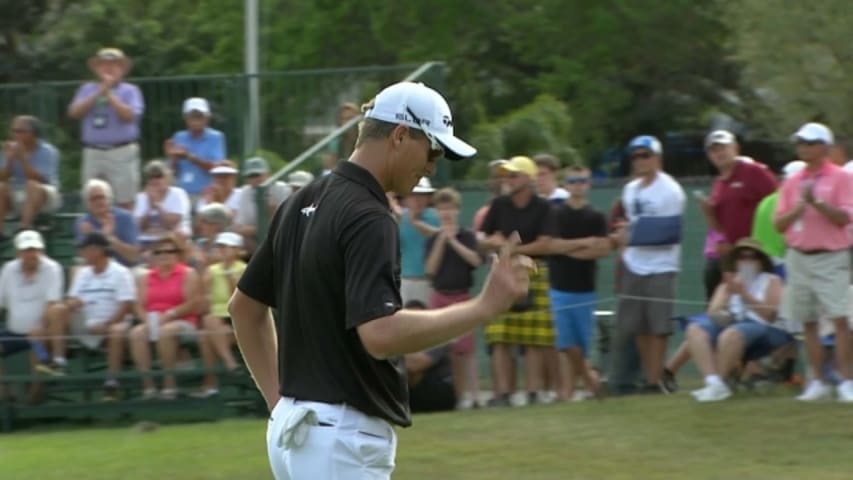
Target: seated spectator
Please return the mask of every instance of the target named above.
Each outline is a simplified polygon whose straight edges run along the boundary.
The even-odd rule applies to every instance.
[[[59,153],[53,145],[41,139],[41,128],[39,119],[31,116],[18,116],[12,122],[11,130],[14,138],[4,143],[0,160],[2,167],[0,171],[0,242],[7,238],[5,232],[5,222],[8,211],[13,209],[20,214],[20,229],[31,228],[37,214],[56,211],[60,204],[58,169]]]
[[[66,335],[69,331],[88,349],[97,349],[107,338],[107,377],[104,384],[104,400],[118,400],[119,387],[117,376],[122,368],[125,338],[130,326],[130,316],[137,298],[135,281],[131,270],[110,258],[111,241],[101,232],[89,232],[78,245],[79,253],[86,263],[73,278],[65,302],[56,306],[61,313],[51,330],[52,349],[56,358],[64,358],[66,347]]]
[[[200,272],[204,271],[208,265],[219,261],[219,253],[216,248],[215,241],[219,234],[226,231],[231,223],[230,212],[226,206],[220,203],[213,203],[205,206],[199,213],[197,217],[198,230],[199,234],[195,239],[193,243],[191,255],[188,263]]]
[[[209,310],[203,319],[204,334],[200,339],[200,351],[205,368],[210,369],[214,368],[218,357],[223,362],[227,370],[235,373],[240,368],[232,353],[232,346],[234,338],[227,309],[227,305],[246,266],[241,259],[243,243],[241,235],[231,232],[225,232],[218,235],[215,242],[216,248],[220,250],[219,256],[221,261],[209,266],[203,277],[203,284],[209,305]],[[206,373],[201,390],[197,396],[204,398],[217,394],[218,390],[216,378],[212,373]]]
[[[35,355],[34,371],[52,375],[63,375],[66,364],[65,358],[58,357],[51,359],[43,340],[52,325],[58,321],[60,312],[55,306],[62,300],[64,275],[60,264],[44,255],[44,243],[40,234],[32,230],[25,230],[17,234],[14,239],[17,258],[4,264],[0,273],[0,308],[4,308],[7,313],[6,329],[0,332],[0,355],[5,356],[32,348]]]
[[[410,406],[412,413],[432,412],[453,410],[457,404],[457,400],[452,379],[448,345],[443,345],[428,350],[404,355],[404,360],[408,377]],[[406,302],[405,309],[425,309],[426,307],[423,303],[417,300]]]
[[[155,343],[162,368],[167,371],[174,371],[178,360],[179,342],[187,342],[195,339],[199,321],[197,315],[200,292],[198,274],[183,261],[183,253],[178,240],[173,236],[166,236],[156,241],[153,246],[154,259],[150,271],[138,281],[137,317],[142,322],[132,328],[130,334],[131,353],[135,366],[143,375],[143,399],[153,399],[158,397],[158,392],[150,375],[151,365],[150,343]],[[158,398],[168,400],[176,399],[177,387],[174,375],[170,373],[164,376],[162,389]]]
[[[288,175],[288,184],[291,188],[293,193],[294,193],[305,186],[309,184],[314,180],[314,176],[309,172],[302,170],[298,170],[293,172]]]
[[[133,216],[137,223],[139,230],[139,241],[144,248],[165,235],[175,232],[186,237],[191,236],[191,210],[189,197],[185,191],[178,187],[172,186],[172,175],[170,170],[162,161],[151,161],[145,168],[144,172],[145,184],[144,191],[137,194]]]
[[[196,204],[196,212],[201,211],[205,205],[212,203],[221,203],[228,207],[232,214],[238,210],[242,189],[236,187],[237,175],[238,171],[232,162],[226,160],[221,164],[215,167],[210,170],[213,180],[211,184],[205,189]]]
[[[135,265],[139,256],[139,235],[137,226],[131,213],[123,208],[113,206],[113,192],[111,186],[106,181],[99,179],[91,179],[85,185],[82,194],[88,209],[75,225],[75,236],[78,243],[88,234],[94,232],[101,232],[109,242],[109,253],[121,264],[129,267]]]
[[[718,286],[708,308],[708,315],[695,320],[687,329],[687,339],[691,355],[705,379],[705,387],[691,393],[698,402],[721,401],[731,396],[732,392],[723,379],[741,366],[742,362],[760,359],[789,344],[793,339],[779,320],[778,311],[782,295],[782,280],[775,274],[772,260],[751,237],[739,240],[727,257],[724,266],[724,281]]]
[[[194,199],[198,198],[206,187],[212,183],[210,171],[220,163],[226,160],[226,141],[225,136],[222,132],[209,127],[211,112],[207,99],[195,97],[184,101],[182,108],[186,129],[178,132],[165,142],[164,150],[170,161],[172,169],[175,173],[177,186],[183,189]]]
[[[251,241],[249,247],[253,247],[257,228],[257,209],[256,188],[269,179],[269,165],[263,157],[254,157],[246,160],[243,173],[246,183],[242,191],[239,204],[234,221],[234,230],[244,237],[244,241]],[[268,213],[267,218],[269,219],[280,204],[286,200],[292,193],[291,186],[278,180],[266,190]]]

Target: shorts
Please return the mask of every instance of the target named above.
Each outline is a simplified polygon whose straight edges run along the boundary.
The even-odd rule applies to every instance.
[[[548,295],[549,286],[547,265],[543,262],[537,261],[538,270],[530,275],[529,294],[532,300],[532,304],[528,310],[517,312],[507,312],[486,326],[485,331],[487,342],[492,343],[545,347],[554,347],[554,331]]]
[[[724,330],[734,329],[740,333],[744,340],[745,346],[744,359],[748,361],[756,360],[766,357],[778,349],[787,345],[794,341],[793,335],[779,328],[775,327],[752,320],[747,320],[734,323],[724,328],[716,325],[707,315],[703,314],[692,317],[692,323],[703,329],[709,336],[713,345],[717,346],[717,340]]]
[[[797,323],[817,322],[822,313],[831,319],[848,316],[848,303],[850,280],[850,252],[846,249],[832,252],[815,254],[804,254],[790,247],[786,253],[785,265],[787,278],[782,303],[782,317]]]
[[[52,213],[60,209],[61,203],[61,196],[57,187],[49,184],[40,184],[41,187],[45,194],[45,201],[38,213]],[[15,212],[19,213],[21,212],[26,201],[26,192],[24,188],[20,187],[15,187],[11,193],[12,201]]]
[[[7,330],[0,330],[0,357],[6,357],[20,352],[29,350],[31,347],[30,341],[26,335],[14,333]]]
[[[443,293],[437,291],[433,291],[430,297],[430,307],[436,309],[445,307],[454,304],[469,300],[471,296],[469,292]],[[473,353],[475,349],[475,336],[473,330],[456,338],[451,345],[451,353],[458,355],[463,355]]]
[[[632,273],[627,267],[622,270],[620,295],[627,297],[620,296],[617,309],[617,325],[627,333],[638,335],[668,335],[672,333],[673,300],[675,299],[676,273],[670,272],[646,275],[639,275]]]
[[[138,143],[134,142],[117,147],[105,150],[90,148],[83,148],[83,159],[81,171],[81,184],[85,185],[88,180],[95,178],[100,178],[110,183],[114,192],[115,202],[124,204],[133,203],[140,186],[140,151]]]
[[[578,293],[550,289],[549,293],[552,316],[556,333],[556,340],[555,345],[558,350],[564,350],[574,347],[579,347],[584,355],[588,354],[595,323],[594,311],[596,300],[596,292]]]
[[[101,322],[88,322],[84,315],[78,310],[73,316],[70,323],[70,334],[82,345],[88,349],[93,350],[98,349],[101,345],[106,337],[103,335],[89,334],[89,327],[94,326]],[[129,327],[130,323],[128,320],[125,326]]]

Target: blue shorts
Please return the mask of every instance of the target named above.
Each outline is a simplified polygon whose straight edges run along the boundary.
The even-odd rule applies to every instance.
[[[595,292],[583,293],[575,293],[565,292],[549,288],[550,305],[556,333],[556,349],[563,350],[573,347],[579,347],[586,356],[589,349],[595,323],[594,311],[597,298]]]
[[[746,320],[732,324],[725,328],[728,329],[735,329],[743,336],[745,343],[744,360],[756,360],[768,356],[776,350],[794,341],[794,339],[787,331],[751,320]],[[718,337],[725,329],[717,325],[705,313],[691,317],[691,322],[701,327],[711,338],[712,344],[716,346]]]
[[[30,342],[27,336],[11,332],[7,330],[0,330],[0,357],[8,356],[23,351],[29,350],[31,346]]]

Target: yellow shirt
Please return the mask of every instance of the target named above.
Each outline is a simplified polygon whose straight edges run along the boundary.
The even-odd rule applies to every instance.
[[[210,313],[215,316],[220,317],[228,317],[227,307],[227,303],[233,292],[229,288],[228,281],[225,274],[224,264],[220,262],[209,266],[208,271],[211,279],[210,292]],[[235,281],[241,276],[246,265],[243,261],[236,261],[231,265],[230,272]]]

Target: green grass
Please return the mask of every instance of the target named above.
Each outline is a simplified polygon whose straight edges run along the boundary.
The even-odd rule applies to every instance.
[[[413,428],[401,430],[394,479],[492,480],[497,479],[760,479],[850,479],[853,475],[850,446],[853,442],[853,406],[837,404],[806,405],[795,402],[788,391],[773,397],[742,395],[722,404],[698,405],[685,395],[619,398],[598,402],[419,416]],[[54,479],[263,479],[270,478],[265,451],[264,419],[164,426],[153,432],[140,433],[129,427],[42,432],[28,431],[0,436],[0,478],[49,480]]]

